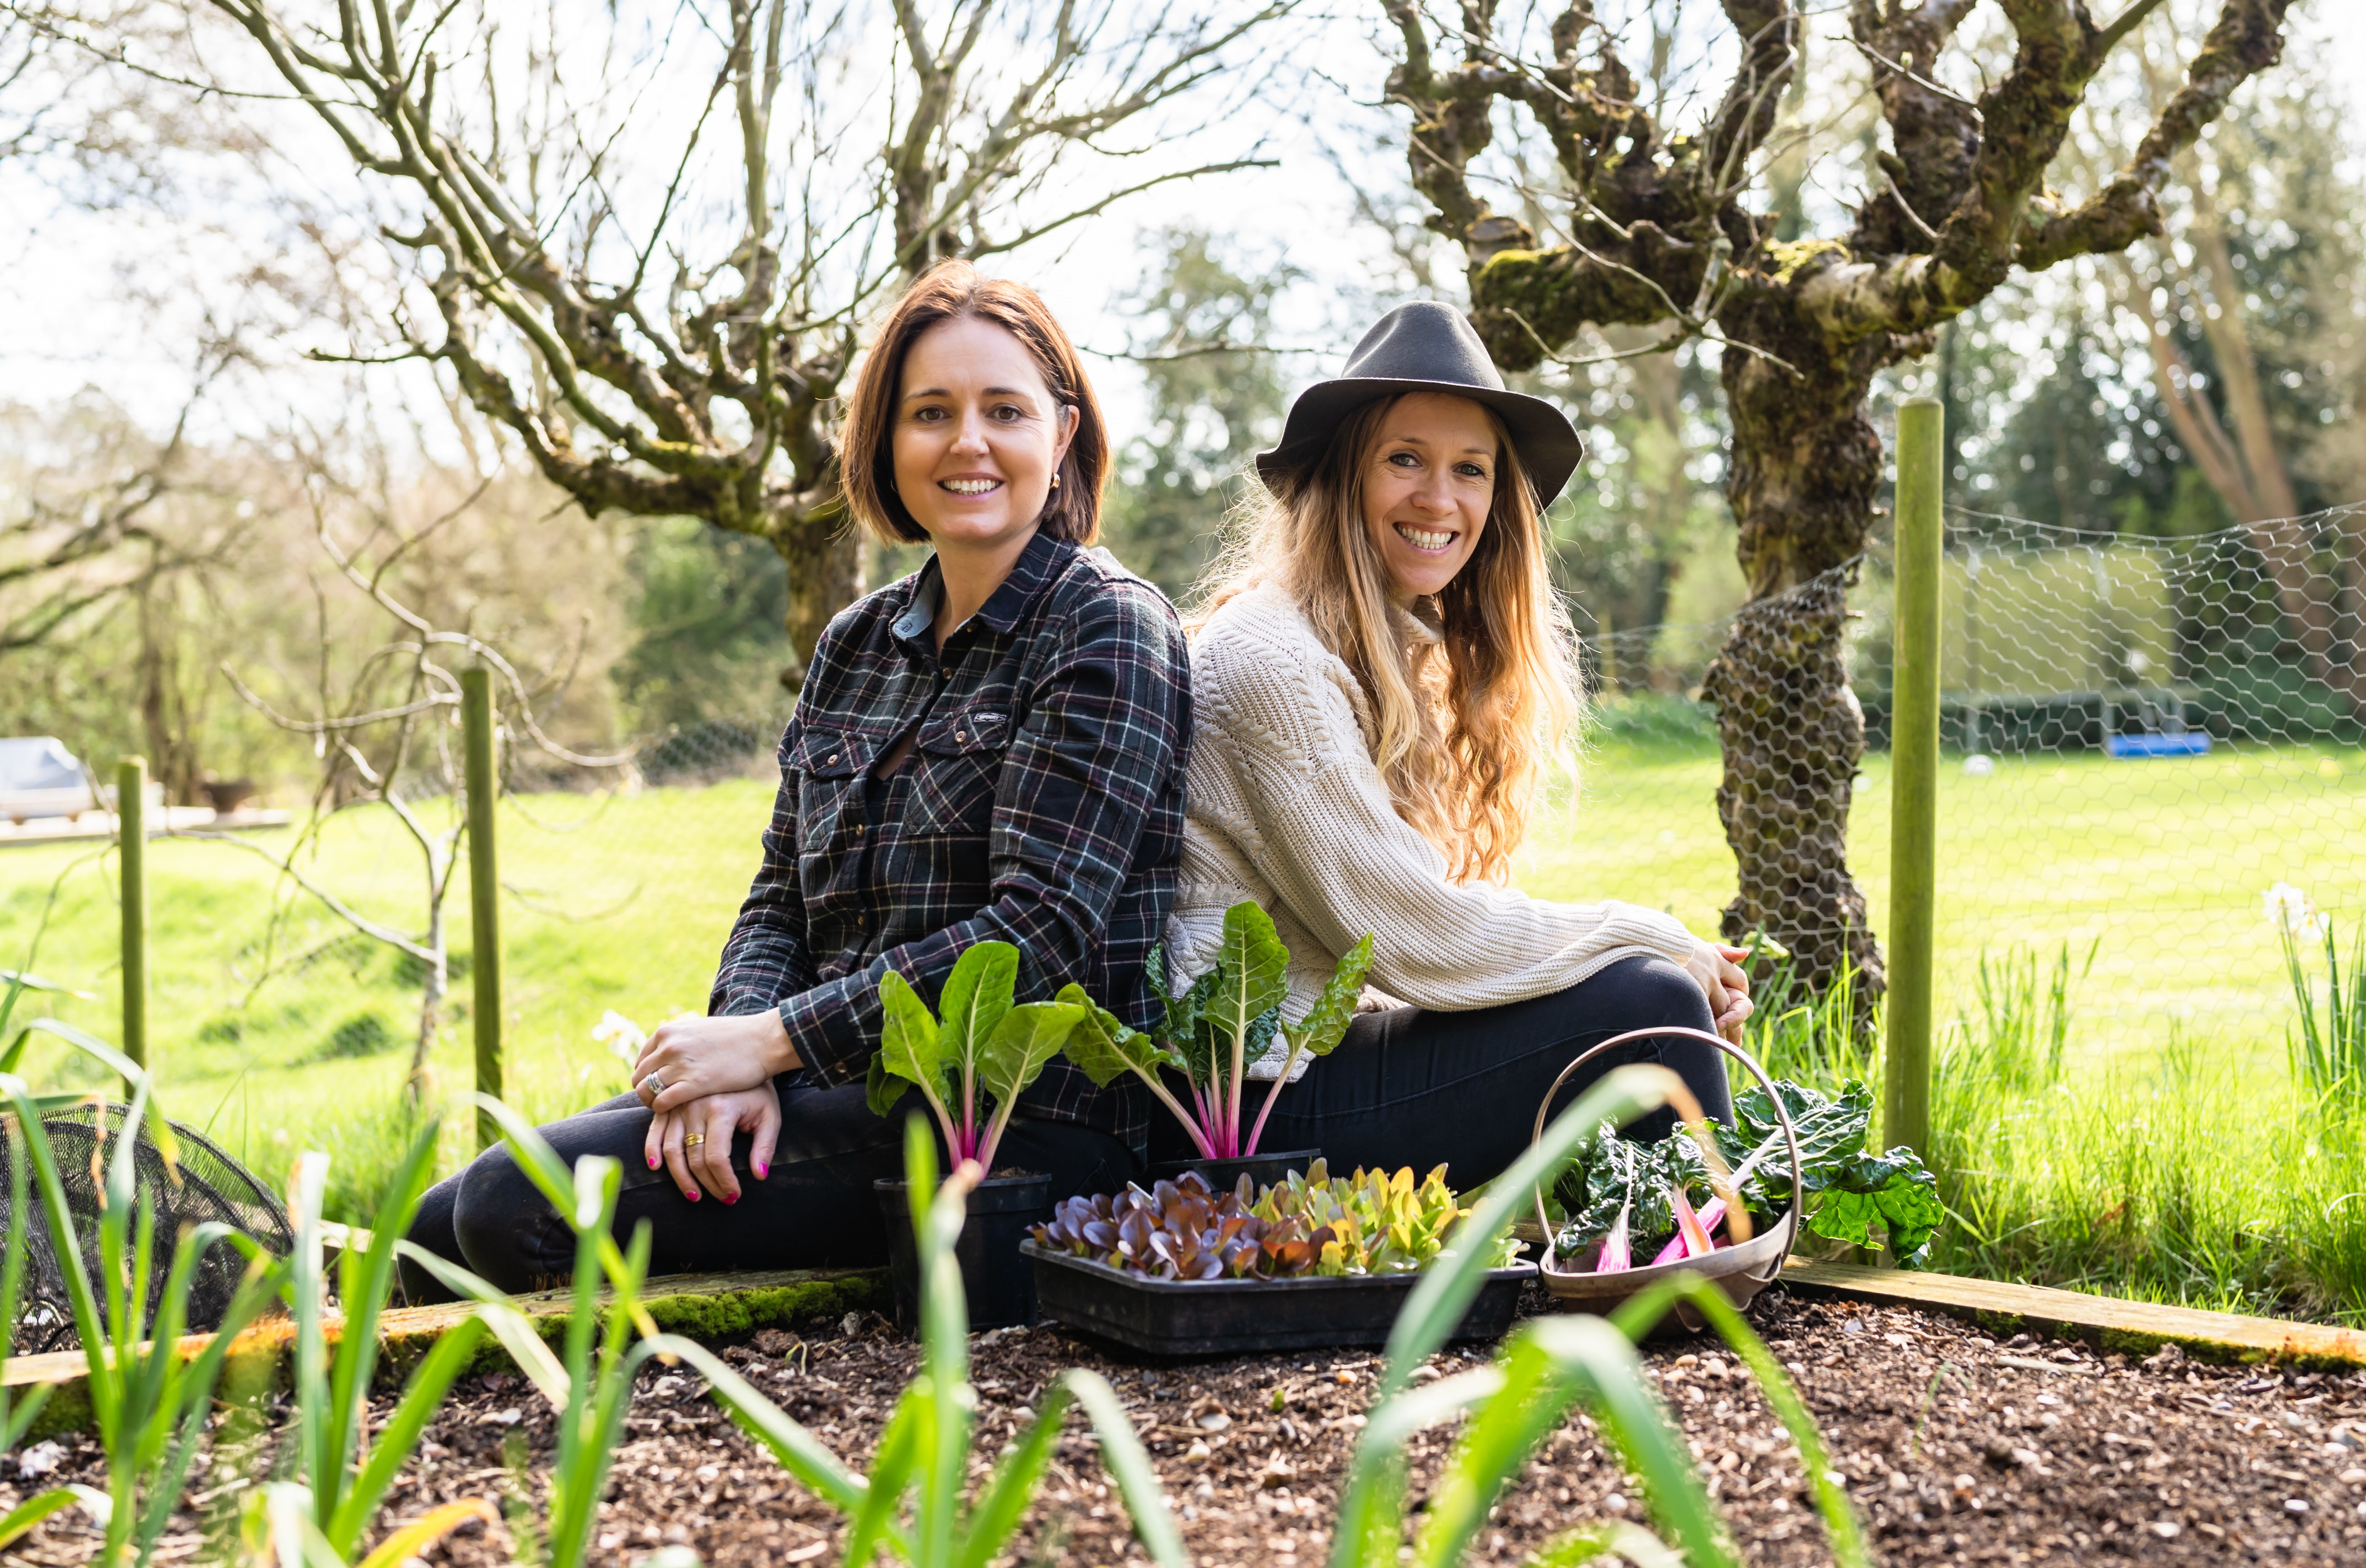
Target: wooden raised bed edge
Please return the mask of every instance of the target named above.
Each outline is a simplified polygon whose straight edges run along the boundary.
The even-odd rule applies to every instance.
[[[2269,1363],[2305,1371],[2347,1371],[2366,1365],[2366,1332],[2344,1327],[2268,1319],[1964,1277],[1805,1259],[1793,1257],[1778,1282],[1802,1293],[1879,1302],[1942,1312],[2001,1335],[2027,1332],[2079,1339],[2102,1351],[2144,1357],[2170,1343],[2198,1359],[2225,1364]]]
[[[1779,1279],[1782,1285],[1806,1294],[1864,1300],[1942,1312],[1999,1333],[2034,1332],[2080,1339],[2100,1349],[2144,1356],[2171,1343],[2198,1359],[2234,1364],[2271,1363],[2301,1370],[2345,1371],[2366,1365],[2366,1332],[2329,1325],[2284,1322],[1961,1277],[1794,1258]],[[884,1307],[889,1292],[884,1269],[671,1276],[648,1281],[644,1301],[660,1328],[704,1339],[727,1337],[809,1319]],[[84,1429],[90,1415],[81,1351],[9,1359],[0,1382],[12,1391],[48,1383],[54,1391],[29,1437]],[[381,1317],[381,1382],[398,1382],[442,1333],[468,1314],[465,1305],[391,1309]],[[243,1335],[226,1381],[276,1371],[292,1333],[287,1321],[276,1318]],[[546,1337],[557,1337],[566,1319],[567,1292],[554,1291],[515,1298]],[[508,1369],[508,1355],[488,1336],[471,1371]],[[181,1340],[180,1353],[192,1356],[210,1341],[205,1335]]]
[[[888,1288],[884,1269],[670,1276],[648,1280],[643,1302],[660,1329],[712,1340],[852,1311],[884,1308]],[[83,1430],[91,1423],[84,1352],[77,1349],[8,1359],[0,1382],[12,1392],[47,1383],[53,1391],[28,1437]],[[379,1319],[384,1351],[377,1372],[380,1384],[393,1384],[405,1376],[440,1335],[470,1314],[466,1304],[390,1309]],[[224,1384],[276,1373],[294,1334],[291,1322],[281,1316],[247,1329],[233,1348]],[[550,1291],[513,1298],[547,1340],[558,1337],[566,1321],[570,1292]],[[512,1361],[496,1339],[485,1337],[468,1371],[511,1370]],[[183,1337],[179,1354],[193,1357],[212,1340],[210,1335]]]

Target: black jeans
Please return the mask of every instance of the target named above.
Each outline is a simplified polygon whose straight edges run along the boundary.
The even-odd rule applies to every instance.
[[[1332,1171],[1342,1176],[1357,1168],[1413,1168],[1418,1177],[1442,1162],[1457,1189],[1491,1179],[1511,1164],[1530,1142],[1536,1110],[1555,1076],[1586,1047],[1628,1030],[1676,1024],[1710,1031],[1714,1023],[1700,987],[1684,969],[1663,959],[1635,957],[1619,961],[1565,991],[1522,1002],[1468,1011],[1397,1009],[1358,1016],[1339,1046],[1280,1092],[1258,1145],[1266,1153],[1320,1147]],[[1659,1063],[1679,1074],[1709,1116],[1730,1122],[1731,1109],[1722,1054],[1702,1042],[1680,1036],[1640,1040],[1606,1055],[1572,1077],[1555,1100],[1557,1113],[1611,1068],[1634,1062]],[[1150,1152],[1153,1162],[1189,1159],[1194,1149],[1170,1113],[1153,1118]],[[1673,1128],[1673,1112],[1662,1110],[1628,1126],[1628,1136],[1652,1142]],[[1268,1085],[1245,1084],[1245,1117],[1251,1122]]]
[[[777,1081],[784,1122],[767,1177],[759,1181],[749,1167],[749,1135],[735,1134],[731,1162],[742,1196],[728,1207],[709,1194],[694,1203],[683,1196],[664,1168],[648,1169],[643,1147],[651,1114],[634,1095],[625,1095],[539,1130],[569,1168],[586,1153],[616,1157],[625,1167],[614,1231],[623,1244],[643,1218],[653,1224],[650,1274],[873,1266],[886,1259],[886,1232],[873,1189],[873,1179],[903,1175],[903,1117],[929,1113],[914,1092],[885,1120],[869,1111],[863,1084],[824,1089],[794,1073]],[[502,1147],[496,1146],[427,1193],[409,1236],[416,1245],[466,1266],[505,1292],[561,1287],[572,1278],[574,1235]],[[997,1167],[1049,1173],[1054,1198],[1118,1190],[1143,1170],[1135,1153],[1111,1133],[1074,1123],[1031,1118],[1021,1107],[998,1146]],[[453,1297],[424,1270],[406,1262],[402,1285],[412,1303],[448,1301]]]

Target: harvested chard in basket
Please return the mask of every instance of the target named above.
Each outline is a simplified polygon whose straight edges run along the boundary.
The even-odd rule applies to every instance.
[[[1622,1271],[1645,1256],[1655,1265],[1673,1263],[1732,1244],[1730,1217],[1695,1136],[1682,1129],[1654,1145],[1629,1144],[1606,1122],[1583,1156],[1564,1174],[1552,1194],[1569,1219],[1555,1239],[1555,1256],[1568,1260],[1595,1251],[1595,1271]],[[1943,1214],[1932,1175],[1910,1148],[1870,1154],[1864,1146],[1875,1102],[1865,1084],[1851,1080],[1836,1098],[1779,1079],[1775,1086],[1797,1132],[1805,1228],[1827,1239],[1863,1246],[1885,1242],[1904,1266],[1921,1267]],[[1732,1177],[1724,1186],[1740,1193],[1753,1234],[1779,1221],[1791,1201],[1795,1179],[1774,1107],[1763,1089],[1752,1089],[1735,1098],[1736,1126],[1714,1125],[1714,1137]]]

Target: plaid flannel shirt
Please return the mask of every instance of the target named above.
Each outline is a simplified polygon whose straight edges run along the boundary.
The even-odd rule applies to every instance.
[[[1020,948],[1019,1000],[1048,999],[1070,980],[1137,1028],[1154,1020],[1144,959],[1160,935],[1177,885],[1190,716],[1189,653],[1174,611],[1160,593],[1098,553],[1037,534],[1002,585],[938,652],[930,628],[941,599],[937,561],[842,611],[823,635],[778,752],[783,777],[756,877],[724,951],[707,1010],[720,1016],[777,1008],[802,1063],[824,1085],[862,1082],[880,1032],[879,977],[893,966],[932,1005],[958,954],[980,940],[1006,940]],[[1142,1147],[1148,1095],[1129,1078],[1105,1091],[1061,1057],[1021,1099],[1032,1115],[1099,1126]],[[884,780],[871,771],[909,735],[909,760]]]

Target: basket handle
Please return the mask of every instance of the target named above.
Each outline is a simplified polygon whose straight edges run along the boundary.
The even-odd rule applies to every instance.
[[[1572,1073],[1595,1057],[1615,1047],[1639,1039],[1674,1035],[1703,1041],[1745,1066],[1765,1091],[1784,1135],[1790,1158],[1793,1190],[1789,1212],[1783,1223],[1795,1223],[1800,1208],[1801,1161],[1794,1124],[1769,1076],[1752,1055],[1718,1035],[1688,1026],[1664,1025],[1629,1031],[1603,1041],[1583,1052],[1563,1068],[1540,1100],[1532,1130],[1531,1147],[1539,1142],[1555,1096]],[[1553,1268],[1556,1237],[1545,1210],[1541,1186],[1531,1188],[1538,1221],[1545,1237],[1539,1269],[1547,1273],[1567,1272]],[[1737,1188],[1734,1197],[1738,1203],[1741,1197]]]

